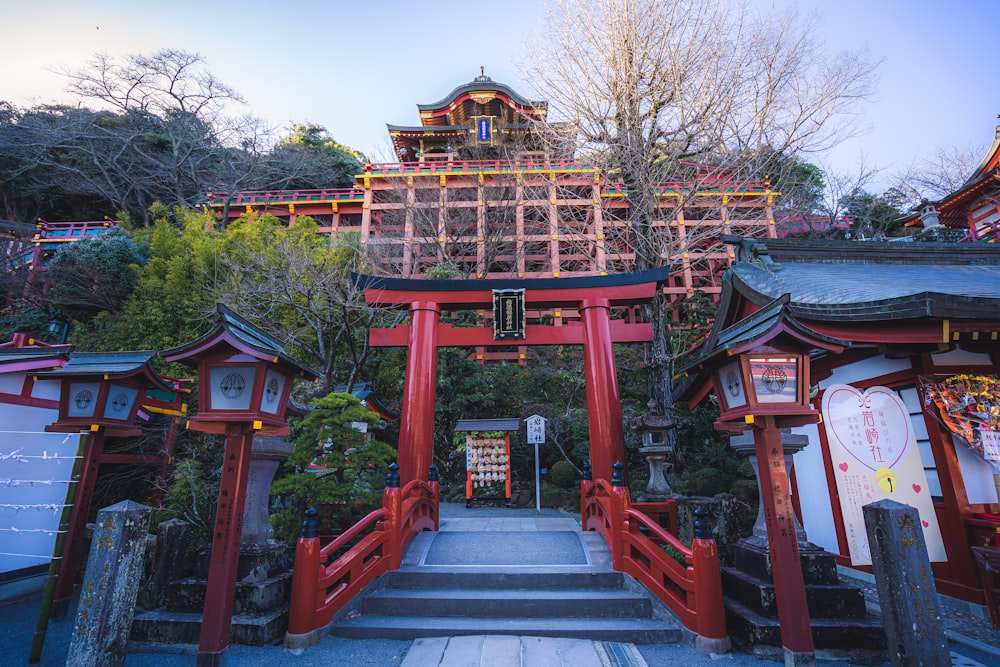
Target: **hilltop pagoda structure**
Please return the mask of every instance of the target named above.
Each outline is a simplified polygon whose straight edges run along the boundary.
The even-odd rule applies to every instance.
[[[594,161],[573,154],[573,143],[567,127],[547,122],[547,102],[525,98],[509,87],[482,74],[434,103],[418,105],[420,126],[387,125],[398,162],[366,164],[352,189],[209,194],[208,205],[218,217],[232,219],[252,212],[273,215],[293,225],[299,215],[311,216],[326,234],[358,233],[373,262],[397,277],[443,277],[436,268],[446,264],[455,275],[477,279],[597,277],[634,271],[627,190]],[[721,291],[720,274],[733,262],[734,254],[717,239],[722,232],[749,237],[776,238],[773,207],[776,195],[768,181],[743,182],[726,170],[697,165],[682,165],[676,180],[660,184],[657,195],[659,219],[653,224],[668,226],[677,247],[663,250],[673,261],[670,279],[661,288],[677,302],[698,290],[715,298]],[[579,319],[578,312],[545,313],[557,322]]]

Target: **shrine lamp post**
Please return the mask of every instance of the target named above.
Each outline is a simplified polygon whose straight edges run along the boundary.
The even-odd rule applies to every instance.
[[[219,665],[230,640],[236,578],[253,437],[258,434],[276,436],[289,434],[285,413],[293,381],[297,377],[315,381],[319,375],[282,353],[280,343],[221,304],[217,306],[216,328],[192,343],[160,353],[169,362],[179,362],[197,368],[199,393],[198,413],[188,421],[188,429],[226,436],[223,467],[213,534],[206,597],[199,644],[198,665]]]
[[[841,352],[844,344],[810,330],[798,322],[787,312],[787,295],[708,339],[701,357],[687,368],[700,370],[703,386],[713,385],[721,413],[715,429],[740,432],[752,429],[760,471],[760,482],[779,620],[786,665],[814,665],[815,657],[803,576],[781,438],[781,429],[820,422],[820,416],[810,403],[810,353],[814,351]],[[688,389],[681,392],[687,397],[694,393]]]
[[[138,410],[148,390],[173,391],[175,386],[159,375],[151,366],[155,351],[101,353],[73,353],[65,366],[59,369],[36,373],[35,378],[60,379],[61,387],[58,420],[44,429],[49,432],[74,433],[84,432],[88,434],[72,513],[66,537],[55,590],[51,614],[55,619],[65,616],[82,550],[84,533],[106,437],[126,437],[139,435],[140,431],[135,422]]]

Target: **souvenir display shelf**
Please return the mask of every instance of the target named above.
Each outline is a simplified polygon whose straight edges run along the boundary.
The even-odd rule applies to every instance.
[[[467,506],[477,500],[496,500],[502,497],[509,503],[511,496],[510,465],[510,433],[483,433],[471,432],[466,435],[466,465],[467,469],[466,490]]]

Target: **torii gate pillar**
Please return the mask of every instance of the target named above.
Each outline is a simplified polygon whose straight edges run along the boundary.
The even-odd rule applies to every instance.
[[[413,302],[410,307],[411,319],[400,427],[400,445],[397,457],[400,479],[407,482],[416,479],[426,480],[433,456],[434,423],[437,369],[437,337],[440,309],[435,302]]]
[[[614,462],[626,463],[626,457],[620,398],[615,365],[612,334],[610,327],[610,301],[603,299],[585,299],[580,305],[584,337],[584,369],[592,468],[595,478],[611,480]]]

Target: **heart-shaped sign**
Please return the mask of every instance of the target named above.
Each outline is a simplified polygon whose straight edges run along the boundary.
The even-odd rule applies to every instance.
[[[921,489],[922,489],[921,485],[915,483],[911,485],[915,493],[920,493]]]
[[[849,457],[873,471],[881,467],[894,468],[909,450],[913,437],[908,411],[896,393],[883,387],[873,387],[863,393],[848,385],[838,384],[825,389],[822,407],[824,419],[831,442],[835,442]]]
[[[840,463],[838,467],[839,467],[841,471],[845,472],[847,471],[849,467],[848,463],[844,462]]]

